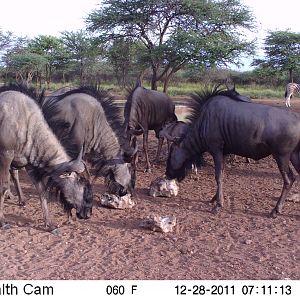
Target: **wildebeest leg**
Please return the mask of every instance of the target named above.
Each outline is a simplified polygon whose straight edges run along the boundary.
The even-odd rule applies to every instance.
[[[272,210],[271,215],[273,218],[277,218],[277,214],[280,214],[284,205],[284,203],[288,193],[290,190],[295,180],[295,177],[292,171],[289,166],[289,158],[285,156],[284,157],[278,156],[280,157],[275,157],[279,169],[283,179],[283,187],[281,193],[281,194],[274,209]]]
[[[159,162],[159,159],[160,155],[164,140],[164,138],[158,138],[158,147],[156,156],[155,161],[155,162]]]
[[[217,190],[215,195],[212,200],[212,202],[215,202],[215,205],[213,209],[213,213],[217,213],[223,206],[224,202],[223,191],[223,187],[224,167],[224,158],[223,153],[220,152],[212,154],[214,162],[215,168],[215,178],[217,185]]]
[[[6,197],[10,194],[10,177],[9,172],[10,166],[14,156],[13,152],[9,151],[5,151],[0,153],[0,227],[4,226],[4,201]]]
[[[19,179],[19,173],[17,169],[10,168],[10,174],[13,181],[18,195],[19,205],[21,206],[25,206],[25,198],[23,193],[22,190]]]
[[[147,166],[146,167],[146,172],[151,172],[151,167],[148,154],[148,130],[146,130],[143,135],[143,146],[145,154],[146,162]]]
[[[33,169],[27,168],[26,169],[29,175],[39,194],[40,201],[41,205],[43,218],[46,229],[47,230],[51,232],[52,231],[56,229],[58,227],[51,222],[48,208],[47,201],[47,200],[44,195],[45,186],[44,186],[43,182],[38,179]]]
[[[51,231],[57,227],[55,226],[54,226],[50,220],[48,207],[47,203],[47,199],[42,195],[40,195],[40,200],[43,216],[44,223],[47,230]]]

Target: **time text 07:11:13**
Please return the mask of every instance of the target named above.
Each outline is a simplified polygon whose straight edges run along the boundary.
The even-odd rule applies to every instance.
[[[262,286],[256,285],[243,285],[238,287],[238,288],[234,285],[213,285],[209,286],[201,285],[194,285],[190,286],[186,285],[176,285],[175,288],[177,296],[178,295],[235,295],[236,293],[240,295],[292,295],[292,289],[291,285],[260,285]]]

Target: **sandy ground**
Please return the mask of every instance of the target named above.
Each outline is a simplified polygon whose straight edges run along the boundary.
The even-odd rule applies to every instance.
[[[144,173],[145,162],[142,154],[138,169],[136,206],[126,210],[118,210],[101,207],[98,198],[95,198],[93,216],[88,220],[79,220],[72,224],[65,224],[66,218],[60,206],[54,202],[49,204],[52,217],[60,227],[60,234],[56,235],[45,232],[37,193],[24,172],[20,173],[24,192],[28,200],[26,207],[19,207],[16,200],[6,200],[4,213],[11,228],[6,230],[0,230],[0,279],[169,279],[300,279],[300,204],[297,199],[287,201],[284,207],[283,214],[276,219],[269,218],[269,213],[275,205],[282,186],[282,179],[271,156],[258,162],[245,163],[243,158],[238,158],[232,163],[227,164],[224,186],[225,200],[225,207],[219,215],[212,215],[209,201],[215,192],[214,170],[211,158],[207,157],[208,164],[196,175],[194,174],[179,184],[179,196],[172,198],[153,198],[148,195],[150,182],[163,174],[165,169],[166,147],[161,163],[154,166],[152,174]],[[151,215],[163,216],[168,215],[177,217],[177,224],[174,231],[169,233],[152,232],[140,226],[141,222]],[[150,157],[154,158],[157,143],[152,134],[150,146]],[[103,180],[98,179],[95,186],[95,191],[98,195],[104,191]],[[300,101],[292,100],[292,109],[300,111]],[[283,106],[283,100],[261,101],[263,102]],[[299,193],[299,178],[295,183],[291,194]]]

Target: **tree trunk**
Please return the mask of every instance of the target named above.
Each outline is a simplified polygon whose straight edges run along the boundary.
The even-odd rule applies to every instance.
[[[163,90],[164,93],[168,93],[167,92],[171,78],[172,78],[173,72],[171,72],[171,73],[165,76]]]
[[[81,59],[80,62],[80,84],[82,85],[84,80],[83,75],[83,59]]]
[[[157,69],[154,67],[152,67],[152,74],[151,85],[151,89],[153,90],[157,90]]]
[[[293,82],[293,69],[289,69],[289,82]]]

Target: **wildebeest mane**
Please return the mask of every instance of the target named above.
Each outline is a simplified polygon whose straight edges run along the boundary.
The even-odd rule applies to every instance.
[[[125,90],[127,90],[126,100],[124,108],[124,114],[125,118],[129,117],[133,101],[133,95],[135,91],[139,86],[140,85],[136,85],[133,87],[129,87]]]
[[[197,119],[198,119],[205,108],[205,107],[210,101],[213,97],[218,96],[225,96],[233,100],[240,102],[251,102],[251,99],[247,97],[242,96],[235,91],[235,89],[230,89],[223,87],[220,86],[222,85],[216,85],[212,86],[207,86],[205,87],[201,90],[192,94],[191,93],[192,100],[188,105],[188,107],[190,111],[189,115],[187,117],[188,122],[192,123]]]
[[[78,93],[83,93],[88,95],[96,99],[102,107],[108,122],[113,130],[116,132],[121,132],[122,122],[120,109],[117,106],[113,101],[112,97],[108,93],[107,91],[90,86],[81,86],[83,87],[76,88],[57,96],[48,96],[46,101],[42,101],[41,106],[45,108],[45,113],[49,114],[50,117],[56,114],[55,108],[54,107],[56,103],[60,101],[64,98],[70,95]]]
[[[0,88],[0,93],[8,91],[16,91],[21,93],[39,102],[44,96],[44,91],[43,89],[41,93],[38,93],[36,89],[33,87],[28,86],[26,83],[20,82],[11,82],[1,87]]]

